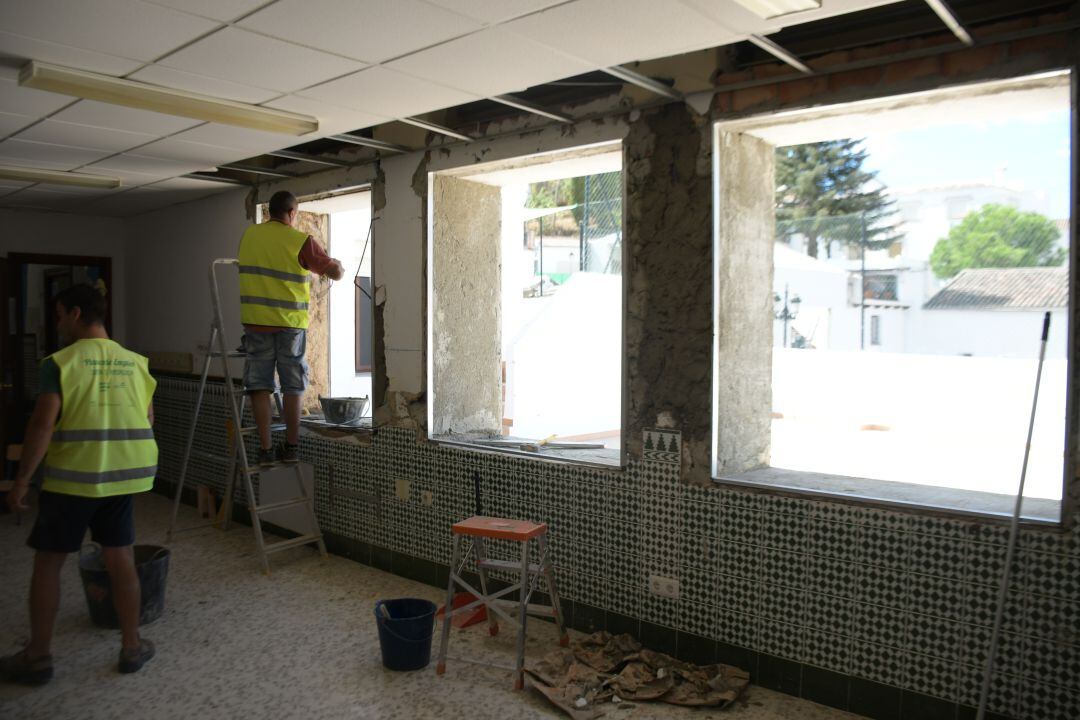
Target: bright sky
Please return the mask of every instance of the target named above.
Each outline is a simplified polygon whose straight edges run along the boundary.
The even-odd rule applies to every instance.
[[[991,182],[1003,171],[1007,184],[1022,186],[1024,193],[1023,208],[1044,212],[1054,219],[1069,217],[1069,110],[1063,109],[1000,120],[985,121],[973,124],[936,126],[877,133],[867,137],[865,144],[870,153],[866,166],[879,171],[879,179],[888,187],[905,188],[976,181]]]

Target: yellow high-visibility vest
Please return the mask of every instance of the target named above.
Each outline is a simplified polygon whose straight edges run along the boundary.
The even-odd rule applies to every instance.
[[[242,237],[239,253],[239,281],[241,301],[241,320],[244,324],[306,329],[308,325],[308,308],[310,300],[310,280],[308,272],[299,262],[298,255],[309,235],[280,222],[270,221],[265,223],[249,226]]]
[[[59,368],[62,408],[47,451],[43,489],[51,492],[89,497],[103,497],[143,492],[151,489],[157,469],[158,449],[147,414],[157,383],[149,373],[147,359],[108,339],[81,339],[50,357]]]

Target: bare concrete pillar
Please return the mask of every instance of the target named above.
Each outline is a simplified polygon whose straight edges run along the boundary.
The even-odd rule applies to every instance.
[[[718,343],[716,377],[718,400],[716,461],[719,475],[730,475],[768,465],[770,448],[773,321],[772,279],[773,269],[775,166],[773,146],[748,134],[720,132],[718,146],[718,239],[717,243]]]
[[[498,187],[452,177],[436,175],[433,184],[433,279],[432,356],[434,385],[430,393],[432,405],[432,434],[479,432],[499,433],[501,426],[500,360],[501,356],[501,193]]]

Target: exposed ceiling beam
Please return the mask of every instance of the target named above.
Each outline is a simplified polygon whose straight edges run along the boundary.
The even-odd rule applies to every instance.
[[[194,173],[190,173],[180,176],[185,178],[230,184],[247,186],[248,184],[236,179],[223,176],[206,174],[196,172]]]
[[[676,89],[654,79],[621,66],[604,67],[605,72],[623,81],[645,89],[649,91],[676,101],[685,99],[683,94]]]
[[[778,59],[804,73],[808,74],[812,74],[813,70],[793,54],[768,38],[758,35],[753,34],[748,36],[747,40],[756,46],[769,53]]]
[[[217,166],[221,170],[229,170],[283,178],[294,178],[294,174],[282,172],[280,171],[251,165],[232,163]]]
[[[410,152],[410,149],[400,145],[348,133],[329,136],[330,139],[345,143],[366,147],[388,152],[403,153]]]
[[[344,167],[350,165],[346,161],[300,152],[288,150],[279,150],[265,153],[266,155],[310,163],[339,167]]]
[[[453,130],[444,126],[424,120],[412,117],[399,118],[399,121],[420,128],[449,137],[465,141],[474,141],[476,138],[470,136]]]
[[[501,104],[564,123],[574,123],[573,118],[567,115],[551,111],[530,102],[515,97],[510,95],[502,95],[498,96],[492,96],[490,99]]]
[[[930,7],[940,18],[944,23],[956,36],[960,41],[969,46],[973,45],[974,41],[971,35],[961,23],[958,17],[945,0],[925,0]]]

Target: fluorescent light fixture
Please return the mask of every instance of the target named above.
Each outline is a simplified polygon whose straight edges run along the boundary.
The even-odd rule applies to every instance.
[[[764,19],[769,19],[807,10],[820,9],[822,5],[821,0],[735,0],[735,2]]]
[[[75,173],[64,171],[47,170],[25,167],[0,165],[0,178],[38,183],[76,186],[90,188],[111,189],[121,187],[121,182],[120,178]]]
[[[270,132],[294,135],[304,135],[318,130],[319,122],[315,117],[247,104],[99,74],[32,61],[22,67],[19,77],[19,85],[36,89],[167,114]]]

